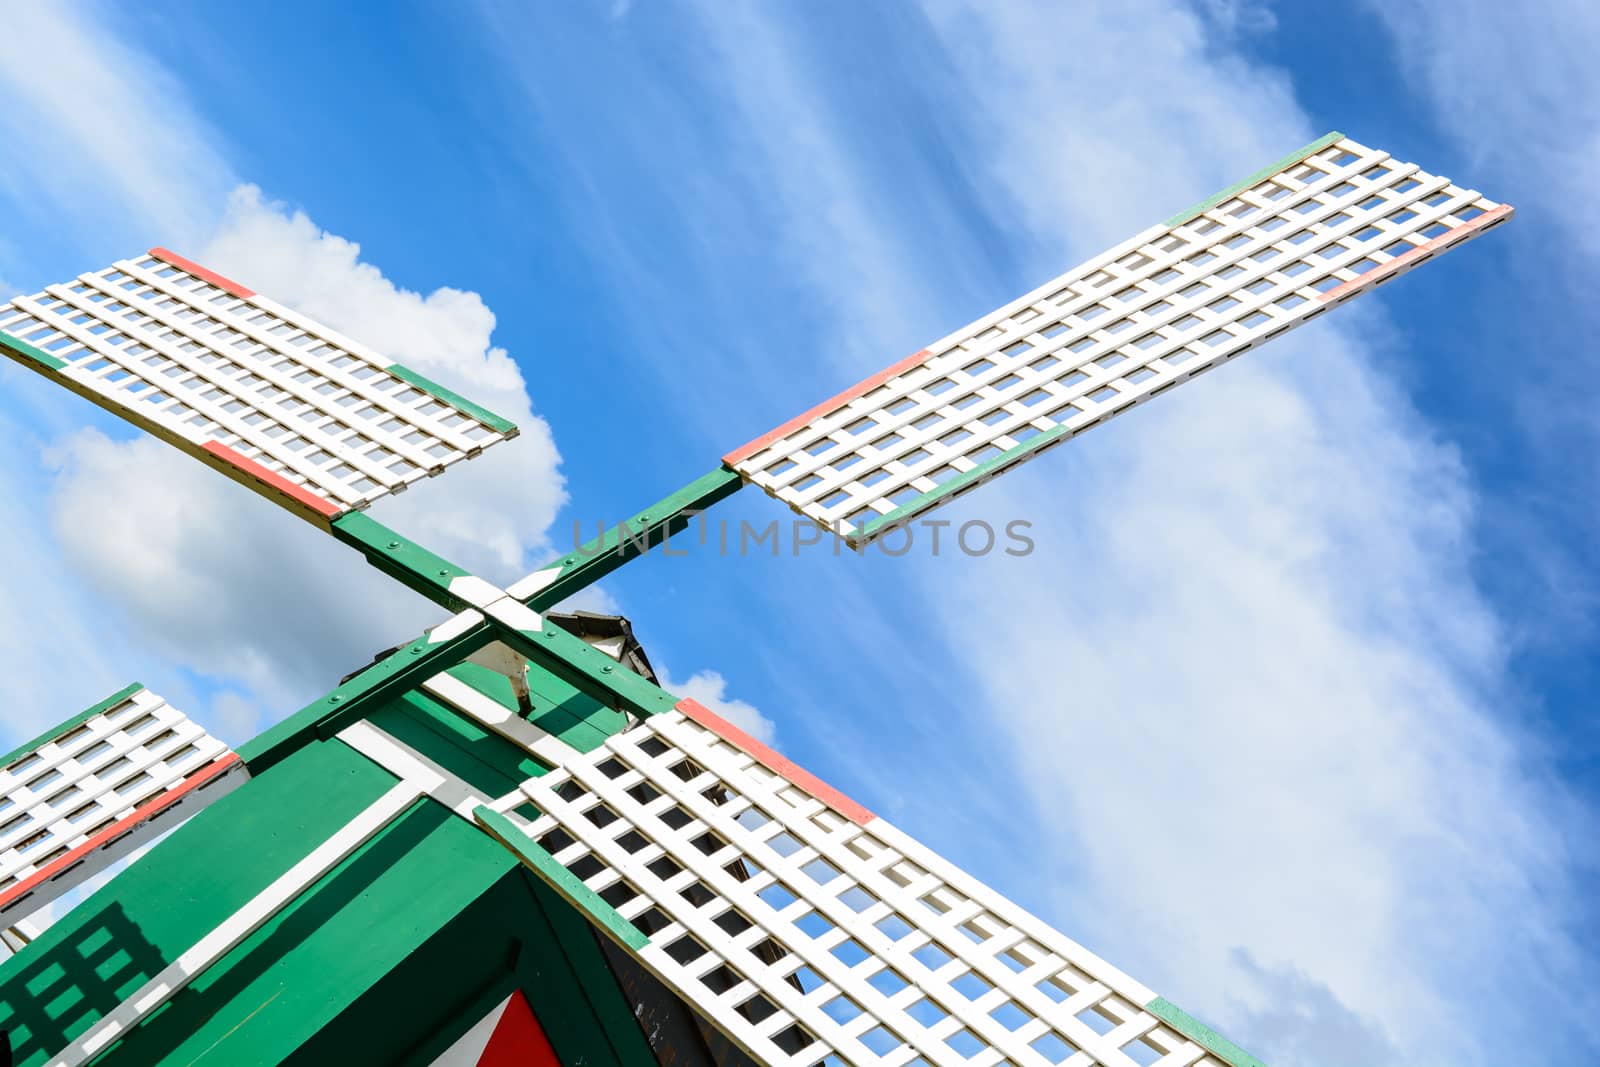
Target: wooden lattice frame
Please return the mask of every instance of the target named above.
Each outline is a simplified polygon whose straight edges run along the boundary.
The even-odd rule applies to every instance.
[[[169,814],[180,804],[192,811],[220,796],[244,779],[244,769],[230,749],[159,696],[141,687],[132,687],[65,724],[54,735],[31,743],[0,770],[0,923],[11,923],[33,912],[177,820]]]
[[[210,463],[307,517],[324,522],[438,472],[516,434],[516,426],[327,327],[161,248],[0,307],[0,350]]]
[[[723,457],[744,477],[810,518],[861,544],[1034,455],[1150,399],[1489,229],[1510,215],[1512,209],[1338,134],[1332,134],[1244,183],[1122,243]]]
[[[1192,1021],[1148,989],[897,829],[691,701],[608,740],[603,748],[581,756],[451,679],[439,677],[428,689],[556,766],[476,813],[479,821],[709,1019],[762,1062],[799,1066],[819,1063],[1083,1065],[1096,1062],[1114,1067],[1243,1064],[1194,1041]]]

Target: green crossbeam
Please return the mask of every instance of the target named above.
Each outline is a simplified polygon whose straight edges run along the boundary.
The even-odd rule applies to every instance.
[[[544,611],[609,574],[685,529],[695,516],[730,496],[744,484],[739,474],[726,466],[720,466],[628,519],[614,525],[559,561],[561,572],[554,582],[528,600],[528,606],[537,611]]]
[[[350,512],[333,521],[330,526],[334,537],[360,551],[372,565],[450,611],[461,611],[466,605],[448,593],[452,579],[469,575],[468,571],[402,536],[363,512]]]

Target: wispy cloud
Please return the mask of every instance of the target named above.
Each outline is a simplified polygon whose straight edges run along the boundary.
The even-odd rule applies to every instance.
[[[516,577],[547,551],[546,532],[565,498],[554,441],[510,355],[492,343],[495,317],[476,294],[444,287],[426,295],[397,288],[350,241],[323,231],[303,214],[235,181],[223,143],[197,116],[180,83],[149,57],[121,42],[107,7],[63,5],[10,12],[11,46],[52,58],[25,75],[13,64],[0,74],[0,124],[13,150],[6,199],[48,217],[54,234],[69,226],[83,255],[116,256],[160,239],[227,271],[498,409],[523,429],[520,438],[380,506],[376,512],[442,552],[503,581]],[[7,435],[40,448],[50,476],[7,475],[28,488],[7,497],[40,522],[11,524],[18,557],[38,559],[29,576],[52,575],[50,596],[33,596],[21,582],[5,585],[10,618],[37,616],[48,604],[65,618],[18,645],[20,661],[40,667],[38,682],[14,678],[45,723],[72,710],[53,703],[46,679],[76,676],[60,662],[102,647],[108,660],[158,660],[176,699],[204,720],[210,701],[184,682],[193,676],[222,683],[225,697],[214,709],[234,727],[244,726],[243,702],[285,713],[381,648],[435,621],[439,611],[367,568],[353,553],[164,445],[98,419],[74,396],[41,393],[41,436]],[[84,628],[72,618],[95,620],[90,631],[64,647],[59,638]],[[113,427],[61,433],[54,429],[88,421]],[[39,470],[36,457],[14,456],[22,473]]]
[[[1459,154],[1470,161],[1474,178],[1517,205],[1521,214],[1506,259],[1497,265],[1494,295],[1502,325],[1473,363],[1479,380],[1494,383],[1484,449],[1509,454],[1516,465],[1503,503],[1490,517],[1500,565],[1501,596],[1530,606],[1521,640],[1576,664],[1592,659],[1600,585],[1596,578],[1596,544],[1600,542],[1600,467],[1586,460],[1600,451],[1591,359],[1584,358],[1600,325],[1591,291],[1600,252],[1600,236],[1584,209],[1600,178],[1600,65],[1600,6],[1571,0],[1547,0],[1510,7],[1477,0],[1444,6],[1406,0],[1367,5],[1386,29],[1400,69]]]
[[[893,664],[910,698],[891,742],[828,724],[883,795],[899,793],[912,828],[950,815],[972,830],[969,855],[1027,855],[995,881],[1049,908],[1064,927],[1278,1063],[1490,1063],[1523,1044],[1515,1019],[1489,1036],[1473,1020],[1543,1010],[1578,963],[1563,928],[1573,909],[1560,799],[1545,792],[1537,752],[1498,709],[1515,695],[1505,674],[1504,625],[1472,581],[1476,495],[1455,449],[1418,415],[1375,357],[1406,354],[1378,307],[1304,332],[978,495],[984,514],[1031,515],[1041,551],[1008,567],[930,567],[900,612],[851,611],[832,586],[809,596],[866,645],[875,626],[891,626],[872,658]],[[936,173],[888,181],[870,165],[880,130],[851,125],[863,99],[818,88],[836,74],[783,19],[715,9],[704,20],[720,90],[737,103],[748,183],[790,216],[761,235],[773,261],[796,266],[815,319],[807,351],[855,351],[863,340],[901,337],[908,319],[929,315],[928,336],[956,323],[934,297],[962,286],[1006,298],[1010,270],[1038,281],[1314,136],[1286,74],[1228,50],[1191,9],[1156,2],[1090,11],[937,4],[899,39],[936,40],[933,124],[963,147]],[[970,677],[962,702],[991,742],[979,751],[941,752],[959,726],[925,728],[915,710]],[[947,213],[936,245],[905,234],[906,207],[942,184],[974,192],[983,214]],[[978,818],[994,801],[983,784],[1018,777],[1034,811]],[[757,319],[719,318],[723,346],[759,348]],[[985,775],[929,773],[940,762],[985,762]],[[1553,1050],[1576,1035],[1576,1013],[1542,1039]],[[986,258],[996,230],[1007,238],[1009,257]],[[1244,32],[1245,8],[1214,9]],[[759,695],[763,709],[809,706]],[[796,695],[822,682],[786,676]],[[785,379],[769,367],[749,388]],[[1506,1003],[1508,983],[1528,998]]]
[[[195,242],[216,224],[233,178],[217,133],[206,126],[186,99],[181,85],[159,64],[121,42],[112,5],[82,3],[13,5],[6,13],[6,44],[12,55],[32,59],[5,64],[0,71],[0,134],[12,149],[0,176],[12,212],[57,235],[67,232],[86,246],[140,247],[159,242]]]
[[[763,743],[771,745],[777,740],[775,723],[749,702],[727,696],[728,682],[720,673],[710,670],[699,671],[680,682],[673,680],[664,670],[660,672],[662,687],[680,697],[692,699]]]
[[[1503,195],[1549,215],[1539,222],[1563,230],[1567,238],[1590,255],[1600,255],[1600,232],[1572,213],[1573,206],[1587,202],[1600,179],[1600,112],[1593,104],[1600,96],[1600,71],[1593,59],[1600,42],[1600,7],[1577,0],[1545,0],[1513,7],[1475,0],[1443,7],[1414,0],[1383,1],[1367,5],[1392,34],[1395,57],[1410,80],[1432,103],[1437,117],[1479,172],[1493,172],[1516,187]]]
[[[152,438],[118,441],[84,430],[50,452],[58,473],[51,492],[55,540],[70,563],[169,659],[210,677],[234,679],[268,703],[288,710],[369,657],[373,650],[407,639],[437,618],[438,610],[367,566],[347,549]],[[507,353],[491,344],[494,317],[475,294],[443,288],[427,296],[397,288],[375,267],[360,260],[358,245],[322,231],[308,218],[246,187],[234,192],[222,224],[201,252],[202,260],[499,409],[523,428],[522,436],[374,508],[375,514],[447,556],[503,582],[522,574],[548,546],[546,534],[564,498],[557,453],[547,425],[533,414],[523,378]]]

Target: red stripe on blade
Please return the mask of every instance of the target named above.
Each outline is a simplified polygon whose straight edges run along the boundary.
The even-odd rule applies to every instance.
[[[693,700],[686,698],[676,705],[677,711],[717,734],[793,784],[820,800],[851,821],[864,826],[876,817],[873,813],[799,766],[737,728]]]
[[[1470,221],[1445,233],[1423,245],[1418,246],[1354,279],[1327,291],[1320,296],[1319,302],[1326,303],[1341,299],[1360,289],[1377,282],[1447,247],[1458,243],[1473,232],[1484,228],[1512,214],[1513,207],[1503,204]]]
[[[850,401],[870,391],[890,379],[926,361],[931,354],[925,348],[890,366],[741,447],[723,456],[723,462],[731,466],[739,463],[810,422],[839,408]]]
[[[226,461],[272,489],[312,509],[325,517],[332,518],[344,513],[344,508],[290,481],[282,476],[247,458],[231,448],[214,441],[208,441],[203,446],[205,451]]]
[[[4,908],[131,829],[144,822],[215,779],[242,765],[241,757],[231,753],[186,776],[180,784],[151,799],[128,815],[0,895],[0,909]]]
[[[177,254],[163,247],[156,247],[149,250],[150,255],[241,298],[247,299],[255,295],[255,292],[227,278]]]

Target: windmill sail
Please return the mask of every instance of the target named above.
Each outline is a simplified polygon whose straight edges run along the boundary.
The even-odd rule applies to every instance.
[[[1334,132],[1239,184],[1101,254],[724,456],[726,465],[802,514],[861,544],[1043,452],[1487,231],[1511,215],[1509,207]]]
[[[479,823],[752,1056],[764,1063],[1010,1064],[1251,1065],[1257,1062],[1134,980],[872,813],[697,704],[687,700],[583,756],[504,713],[485,718],[556,767],[474,814]],[[447,680],[433,692],[469,710],[481,702]]]
[[[135,684],[1,758],[0,768],[0,926],[9,927],[58,898],[61,894],[172,827],[240,784],[247,775],[237,755],[160,697]]]
[[[393,650],[244,749],[263,820],[254,833],[264,857],[195,914],[169,905],[195,885],[196,853],[231,864],[239,845],[215,817],[197,821],[143,862],[157,876],[92,915],[69,916],[23,950],[0,985],[0,1028],[27,1063],[86,1064],[114,1047],[212,1052],[220,1041],[277,1042],[283,1057],[342,1038],[323,1012],[339,999],[345,1020],[395,1017],[379,980],[480,982],[462,1003],[412,997],[417,1016],[384,1037],[396,1049],[421,1030],[443,1062],[490,1062],[507,1034],[532,1061],[626,1030],[597,1006],[575,1027],[553,997],[571,982],[544,964],[562,953],[599,955],[584,919],[747,1054],[768,1064],[1260,1067],[1258,1061],[1070,938],[704,708],[660,690],[626,628],[551,625],[539,612],[628,559],[567,558],[503,590],[383,528],[359,509],[516,433],[511,424],[309,320],[160,248],[0,308],[0,350],[192,453],[361,549],[369,560],[459,613],[417,641]],[[723,467],[637,516],[653,537],[748,480],[858,544],[1499,224],[1512,209],[1333,133],[727,455]],[[0,760],[0,931],[245,777],[244,762],[154,695],[133,686]],[[66,966],[123,906],[156,934],[134,976]],[[302,985],[254,969],[252,939],[275,939]],[[327,923],[272,924],[308,897],[329,906]],[[423,923],[410,862],[425,866],[433,917]],[[42,998],[31,981],[56,967],[65,988]],[[521,985],[550,994],[552,1010],[533,1017]],[[390,956],[347,950],[383,929]],[[491,947],[457,952],[459,930],[471,929]],[[390,863],[352,859],[378,841]],[[316,985],[347,964],[348,982]]]
[[[516,426],[351,339],[163,248],[0,306],[0,351],[158,436],[320,526],[517,434]]]

